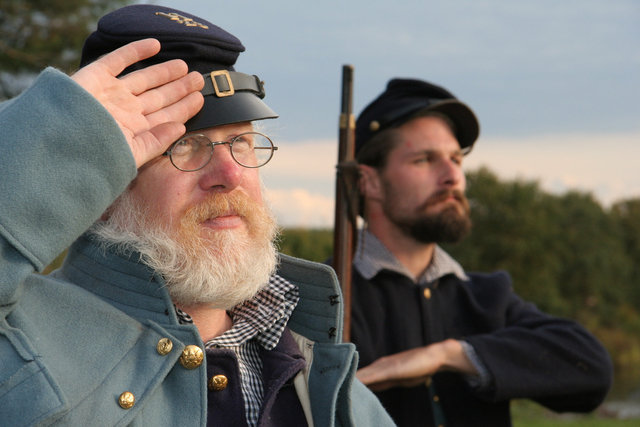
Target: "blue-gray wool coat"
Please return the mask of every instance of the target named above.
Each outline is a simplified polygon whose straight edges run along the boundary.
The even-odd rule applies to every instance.
[[[161,278],[136,261],[104,253],[84,237],[72,245],[126,187],[136,174],[134,160],[118,127],[102,106],[65,75],[49,68],[21,96],[0,105],[0,299],[0,419],[4,425],[135,425],[148,426],[205,425],[207,421],[207,390],[206,363],[195,369],[183,369],[178,360],[186,345],[203,345],[195,326],[179,324]],[[358,358],[352,344],[341,343],[342,309],[335,296],[341,294],[332,270],[324,266],[283,256],[278,273],[300,287],[300,301],[288,324],[309,366],[296,380],[296,388],[307,417],[316,426],[349,425],[389,425],[393,424],[372,393],[354,378]],[[36,275],[68,246],[71,252],[62,270],[51,276]],[[136,397],[133,407],[125,410],[119,405],[119,398],[126,390]],[[156,349],[161,338],[170,338],[174,348],[165,355]]]

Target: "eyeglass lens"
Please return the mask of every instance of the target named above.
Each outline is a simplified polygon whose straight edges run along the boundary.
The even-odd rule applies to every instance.
[[[270,139],[264,135],[256,132],[251,132],[237,135],[229,141],[221,142],[213,142],[203,135],[199,134],[188,135],[175,143],[170,151],[171,161],[177,168],[186,171],[194,171],[202,168],[210,161],[217,146],[229,144],[232,156],[236,162],[245,167],[254,168],[262,166],[270,160],[273,154],[274,147]]]

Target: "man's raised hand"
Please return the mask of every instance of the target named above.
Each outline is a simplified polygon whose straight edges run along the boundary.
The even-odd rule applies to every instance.
[[[116,77],[128,66],[159,53],[160,43],[154,39],[146,39],[133,42],[113,51],[77,71],[72,78],[99,101],[115,119],[128,142],[138,167],[163,153],[171,143],[177,139],[185,132],[184,123],[201,109],[204,100],[200,91],[204,83],[202,76],[197,72],[188,73],[188,67],[183,60],[172,60],[132,72],[120,78]]]

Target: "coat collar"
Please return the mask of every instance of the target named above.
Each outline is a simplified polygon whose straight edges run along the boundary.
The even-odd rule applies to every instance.
[[[96,241],[97,238],[89,234],[84,234],[70,248],[65,262],[62,267],[62,274],[70,281],[83,288],[140,321],[151,320],[160,324],[179,324],[174,308],[163,279],[142,262],[138,253],[133,253],[126,255],[115,253],[104,248]]]
[[[68,255],[62,268],[62,273],[66,278],[140,321],[151,320],[160,324],[179,324],[171,299],[166,288],[163,278],[143,263],[138,252],[125,255],[115,253],[104,248],[96,241],[97,238],[87,233],[79,238],[69,249]],[[294,331],[316,342],[335,343],[342,341],[343,313],[342,294],[334,271],[329,266],[280,254],[278,274],[298,286],[300,293],[300,300],[292,315],[288,326]]]

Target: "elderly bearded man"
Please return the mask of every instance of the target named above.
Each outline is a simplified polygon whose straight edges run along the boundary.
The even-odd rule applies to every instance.
[[[0,309],[2,314],[0,328],[0,418],[5,425],[208,425],[313,426],[393,424],[376,399],[355,377],[357,358],[353,345],[340,343],[341,305],[334,305],[339,289],[330,268],[277,255],[273,243],[277,227],[263,199],[258,168],[268,162],[276,149],[268,137],[255,131],[252,122],[277,116],[263,101],[264,87],[256,76],[235,72],[233,66],[243,47],[237,38],[203,19],[172,9],[147,4],[122,8],[104,17],[85,44],[81,70],[71,79],[54,70],[46,70],[23,95],[1,106],[2,142],[0,224]],[[75,240],[62,267],[50,276],[34,275]],[[186,63],[195,74],[186,75]],[[199,110],[185,125],[179,125]]]

